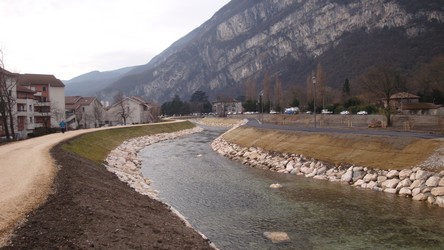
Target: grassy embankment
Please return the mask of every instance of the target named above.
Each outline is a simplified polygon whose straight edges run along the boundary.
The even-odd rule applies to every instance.
[[[152,135],[160,133],[168,133],[195,127],[191,122],[184,121],[182,122],[176,122],[144,125],[113,128],[103,130],[85,134],[70,140],[63,145],[63,149],[76,154],[82,157],[93,161],[97,163],[102,163],[108,154],[126,140],[129,139],[148,135]]]
[[[400,169],[412,167],[421,163],[431,155],[436,149],[444,146],[443,140],[422,139],[399,137],[392,137],[340,134],[330,134],[299,132],[288,132],[258,129],[249,127],[240,127],[223,136],[226,140],[244,147],[259,147],[270,151],[294,153],[335,164],[345,163],[382,169]]]

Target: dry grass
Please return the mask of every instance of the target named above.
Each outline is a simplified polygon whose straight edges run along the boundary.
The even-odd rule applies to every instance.
[[[241,119],[227,118],[210,118],[206,117],[200,120],[204,124],[210,124],[208,125],[214,124],[218,124],[230,126],[234,125],[241,121]]]
[[[169,133],[181,130],[193,128],[195,125],[188,121],[181,122],[164,123],[122,127],[104,130],[82,135],[67,142],[61,147],[67,151],[72,152],[80,156],[98,163],[101,163],[112,150],[117,147],[126,140],[133,138],[161,133]]]
[[[265,130],[248,127],[241,127],[223,136],[226,140],[246,147],[260,147],[272,151],[294,153],[336,164],[342,163],[346,163],[382,169],[401,169],[415,166],[423,162],[433,153],[436,148],[442,147],[444,143],[438,140],[397,137],[371,136],[343,134],[318,134],[302,132],[289,132]]]

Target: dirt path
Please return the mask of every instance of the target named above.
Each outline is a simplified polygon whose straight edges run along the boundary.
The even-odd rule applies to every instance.
[[[62,141],[84,133],[95,131],[96,129],[70,131],[64,134],[59,133],[16,142],[0,146],[0,246],[6,235],[10,233],[14,225],[22,219],[28,213],[37,207],[44,201],[51,189],[55,173],[55,168],[54,163],[50,156],[49,151],[53,146]]]
[[[91,248],[108,249],[213,249],[209,242],[193,229],[189,227],[163,203],[139,194],[101,165],[62,150],[59,142],[97,129],[61,133],[9,144],[0,147],[0,213],[1,217],[0,228],[3,240],[0,244],[0,249],[87,249]],[[17,222],[24,221],[17,228]]]

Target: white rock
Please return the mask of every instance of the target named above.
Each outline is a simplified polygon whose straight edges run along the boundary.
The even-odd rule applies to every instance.
[[[368,183],[368,182],[377,180],[377,174],[374,174],[368,173],[364,176],[363,180]]]
[[[358,180],[352,185],[357,186],[363,186],[361,185],[365,184],[364,180],[360,179],[361,180]]]
[[[394,188],[387,188],[383,190],[385,191],[383,192],[389,193],[396,194],[397,190]]]
[[[357,166],[355,167],[353,167],[353,171],[363,171],[363,167]]]
[[[371,182],[367,183],[367,188],[372,189],[373,189],[375,186],[376,188],[378,183],[374,181],[369,181]]]
[[[435,197],[431,196],[429,196],[427,197],[427,201],[429,204],[433,204],[435,201]]]
[[[422,179],[417,180],[413,181],[413,182],[410,186],[411,189],[418,188],[422,185],[423,185],[425,181]]]
[[[442,177],[439,183],[439,186],[444,186],[444,177]]]
[[[402,195],[406,195],[410,196],[412,193],[412,192],[409,188],[405,187],[404,187],[400,189],[399,194]]]
[[[377,182],[381,184],[382,183],[387,180],[387,177],[385,176],[378,176],[377,178]]]
[[[396,170],[392,170],[388,172],[386,176],[390,179],[395,178],[399,176],[399,172]]]
[[[435,204],[436,204],[442,207],[443,205],[444,207],[444,196],[439,196],[435,198]]]
[[[410,169],[404,169],[400,171],[399,174],[399,178],[402,180],[408,178],[409,178],[413,171]]]
[[[425,184],[430,187],[434,187],[438,186],[441,179],[439,176],[432,176],[428,178]]]
[[[413,189],[412,190],[412,196],[415,196],[421,193],[421,189],[419,188],[415,188]]]
[[[419,194],[414,195],[412,199],[418,201],[423,201],[427,200],[428,196],[427,195],[422,193],[417,193]]]
[[[284,187],[280,184],[278,183],[277,183],[273,184],[272,185],[271,183],[270,188],[276,189]]]
[[[382,183],[381,182],[381,187],[384,188],[395,188],[400,181],[399,179],[389,179],[387,180]]]
[[[345,172],[346,173],[342,175],[341,180],[343,182],[349,182],[351,181],[353,176],[353,172],[352,168],[350,168]]]
[[[431,190],[431,194],[435,196],[444,196],[444,187],[436,187]]]
[[[418,170],[416,173],[415,179],[426,179],[433,174],[433,173],[423,170]]]
[[[324,175],[326,173],[327,167],[325,166],[323,166],[317,170],[316,175]]]
[[[410,187],[410,186],[412,183],[410,179],[408,178],[406,178],[401,181],[399,183],[397,187],[397,188]]]
[[[276,244],[277,243],[286,242],[291,240],[286,232],[264,232],[264,236],[268,239],[272,241],[272,242]]]

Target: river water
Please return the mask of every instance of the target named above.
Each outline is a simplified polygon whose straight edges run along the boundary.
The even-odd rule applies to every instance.
[[[346,185],[286,174],[280,174],[248,167],[223,157],[211,150],[210,142],[225,130],[214,128],[206,128],[203,132],[174,140],[157,143],[145,148],[139,155],[143,161],[142,173],[153,181],[152,187],[160,192],[160,199],[172,206],[185,216],[192,226],[209,238],[220,249],[444,249],[444,208],[430,207],[424,203],[390,194],[368,190],[359,189]],[[290,242],[274,244],[262,235],[268,231],[282,231],[288,234]],[[280,189],[272,189],[268,187],[274,183],[279,183],[284,186]]]

